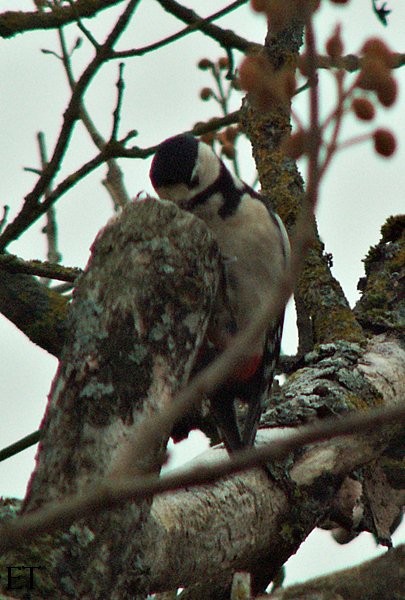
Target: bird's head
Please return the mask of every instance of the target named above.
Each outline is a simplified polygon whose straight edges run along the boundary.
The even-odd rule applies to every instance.
[[[219,159],[208,145],[198,140],[189,134],[181,134],[164,140],[159,146],[153,159],[150,171],[150,178],[153,186],[159,197],[170,200],[182,206],[186,205],[189,200],[204,191],[216,181],[220,173],[221,163]]]

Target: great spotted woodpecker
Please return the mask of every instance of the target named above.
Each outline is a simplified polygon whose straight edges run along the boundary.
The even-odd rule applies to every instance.
[[[224,260],[227,290],[232,318],[214,318],[208,332],[209,343],[218,351],[222,351],[235,333],[245,328],[250,322],[258,309],[266,303],[270,293],[279,285],[288,266],[290,249],[287,233],[281,220],[273,211],[263,197],[229,171],[208,145],[187,134],[181,134],[167,139],[160,144],[152,162],[150,177],[153,186],[160,198],[170,200],[203,220],[213,232]],[[265,400],[271,387],[279,354],[284,314],[275,326],[269,327],[251,348],[244,364],[210,399],[214,418],[227,450],[231,452],[253,444]],[[237,422],[234,403],[235,398],[247,402],[248,408],[242,435]]]

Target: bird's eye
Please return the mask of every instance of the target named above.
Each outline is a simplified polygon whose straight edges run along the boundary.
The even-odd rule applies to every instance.
[[[199,179],[198,175],[194,175],[191,180],[190,183],[190,188],[194,188],[198,186],[200,182],[199,183]]]

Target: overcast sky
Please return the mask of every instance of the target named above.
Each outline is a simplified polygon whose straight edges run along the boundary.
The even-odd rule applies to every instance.
[[[40,49],[59,51],[57,34],[53,32],[32,32],[1,42],[0,117],[0,163],[2,167],[0,186],[0,205],[10,205],[9,221],[17,214],[25,194],[33,187],[36,177],[23,168],[39,166],[36,133],[43,130],[51,153],[70,94],[60,61]],[[341,283],[352,305],[358,297],[357,282],[363,273],[362,261],[370,246],[378,242],[380,227],[388,216],[404,212],[405,152],[401,142],[394,158],[387,160],[375,155],[369,142],[342,152],[337,156],[322,185],[318,221],[321,235],[334,258],[334,273]],[[133,143],[142,147],[154,144],[171,135],[190,128],[195,122],[220,114],[216,104],[198,101],[199,89],[213,83],[207,74],[196,69],[195,64],[204,56],[214,60],[224,55],[219,46],[198,32],[155,53],[127,61],[125,69],[125,92],[119,138],[134,128],[140,133]],[[8,321],[0,316],[0,335],[3,349],[0,364],[0,397],[2,417],[0,424],[0,447],[4,447],[37,429],[45,409],[47,395],[57,364],[56,359],[33,345]],[[65,265],[85,267],[89,254],[89,248],[96,234],[112,213],[111,201],[100,183],[105,171],[99,169],[58,202],[59,246]],[[365,39],[373,35],[384,37],[393,49],[404,52],[405,3],[400,0],[391,0],[388,4],[393,10],[387,29],[378,22],[367,0],[354,0],[346,7],[334,7],[324,0],[324,8],[316,18],[319,45],[323,50],[323,43],[338,22],[342,23],[347,53],[357,53]],[[309,538],[297,556],[290,561],[289,579],[302,578],[372,556],[375,548],[366,533],[347,547],[337,547],[325,531]],[[143,0],[117,48],[141,47],[182,29],[183,25],[167,14],[152,0]],[[86,95],[86,105],[101,133],[108,139],[115,100],[118,63],[112,62],[98,74]],[[23,497],[27,480],[34,466],[34,448],[0,464],[0,493]],[[217,23],[232,28],[246,38],[262,43],[266,29],[265,20],[245,6]],[[79,124],[57,180],[59,181],[97,153]],[[46,258],[46,245],[41,230],[44,222],[37,222],[9,250],[25,258]],[[148,177],[150,161],[120,161],[130,195],[134,197],[141,190],[153,193]],[[391,127],[398,135],[404,131],[403,95],[392,109],[379,111],[377,125]],[[98,40],[102,40],[124,7],[120,5],[85,23]],[[205,16],[229,4],[224,0],[190,1],[186,4]],[[75,75],[79,76],[93,52],[86,39],[73,56]],[[323,72],[320,79],[324,111],[329,110],[334,101],[333,79]],[[254,169],[249,147],[246,143],[241,150],[242,177],[249,182],[254,179]],[[296,339],[293,314],[290,310],[283,347],[285,352],[293,352]],[[0,10],[32,10],[34,4],[26,0],[0,0]],[[345,138],[366,131],[365,126],[348,117],[344,130]],[[295,108],[305,121],[306,96],[302,94],[295,100]],[[65,29],[71,46],[80,34],[74,25]],[[191,454],[199,444],[188,444],[182,454]],[[235,94],[231,110],[239,108],[240,96]],[[405,541],[405,530],[403,526],[395,539]],[[396,73],[403,84],[405,68]],[[195,433],[193,440],[202,437]]]

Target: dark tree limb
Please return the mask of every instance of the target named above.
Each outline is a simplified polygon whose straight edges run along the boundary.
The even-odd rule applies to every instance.
[[[96,16],[100,11],[115,5],[123,0],[76,0],[70,5],[59,6],[55,5],[52,11],[37,11],[33,12],[11,11],[4,12],[0,14],[0,37],[6,38],[10,38],[19,33],[23,33],[27,31],[49,29],[54,29],[73,22],[77,21],[77,18],[88,18]]]
[[[67,298],[50,289],[31,276],[18,273],[11,273],[0,266],[0,312],[25,334],[31,341],[55,356],[59,356],[66,334],[66,320],[68,302]],[[3,258],[8,259],[8,255]]]
[[[37,430],[14,443],[1,450],[0,451],[0,462],[9,458],[34,445],[40,440],[41,436],[41,431]]]
[[[44,261],[34,260],[23,260],[16,256],[9,254],[0,255],[0,269],[8,272],[9,273],[17,273],[35,275],[61,281],[64,281],[73,283],[82,274],[82,269],[75,267],[65,267],[56,263],[52,263]]]
[[[292,586],[277,592],[271,596],[272,600],[363,600],[391,600],[396,599],[401,600],[405,599],[405,571],[403,567],[405,560],[405,544],[373,560],[364,563],[358,566],[309,581],[303,584]],[[262,596],[263,600],[268,596]]]
[[[210,23],[215,20],[246,4],[247,0],[237,0],[219,11],[205,18],[197,18],[197,14],[181,5],[176,4],[176,15],[184,21],[191,23],[187,27],[180,31],[163,39],[146,46],[129,50],[117,51],[114,54],[114,58],[126,58],[136,56],[142,56],[150,52],[155,51],[172,43],[196,31],[212,31],[209,27]],[[231,32],[222,30],[225,37],[229,40]],[[246,46],[257,46],[252,42],[246,41]],[[219,34],[221,30],[218,26],[215,31]],[[186,14],[188,19],[184,18]],[[239,38],[239,43],[242,38]],[[172,10],[169,11],[174,14]]]
[[[206,21],[192,10],[179,3],[174,0],[157,0],[162,8],[187,24],[197,24],[199,30],[203,33],[215,40],[224,48],[234,48],[239,50],[244,53],[253,47],[257,45],[243,38],[230,30],[225,30],[218,26]],[[239,3],[244,4],[244,0]]]

